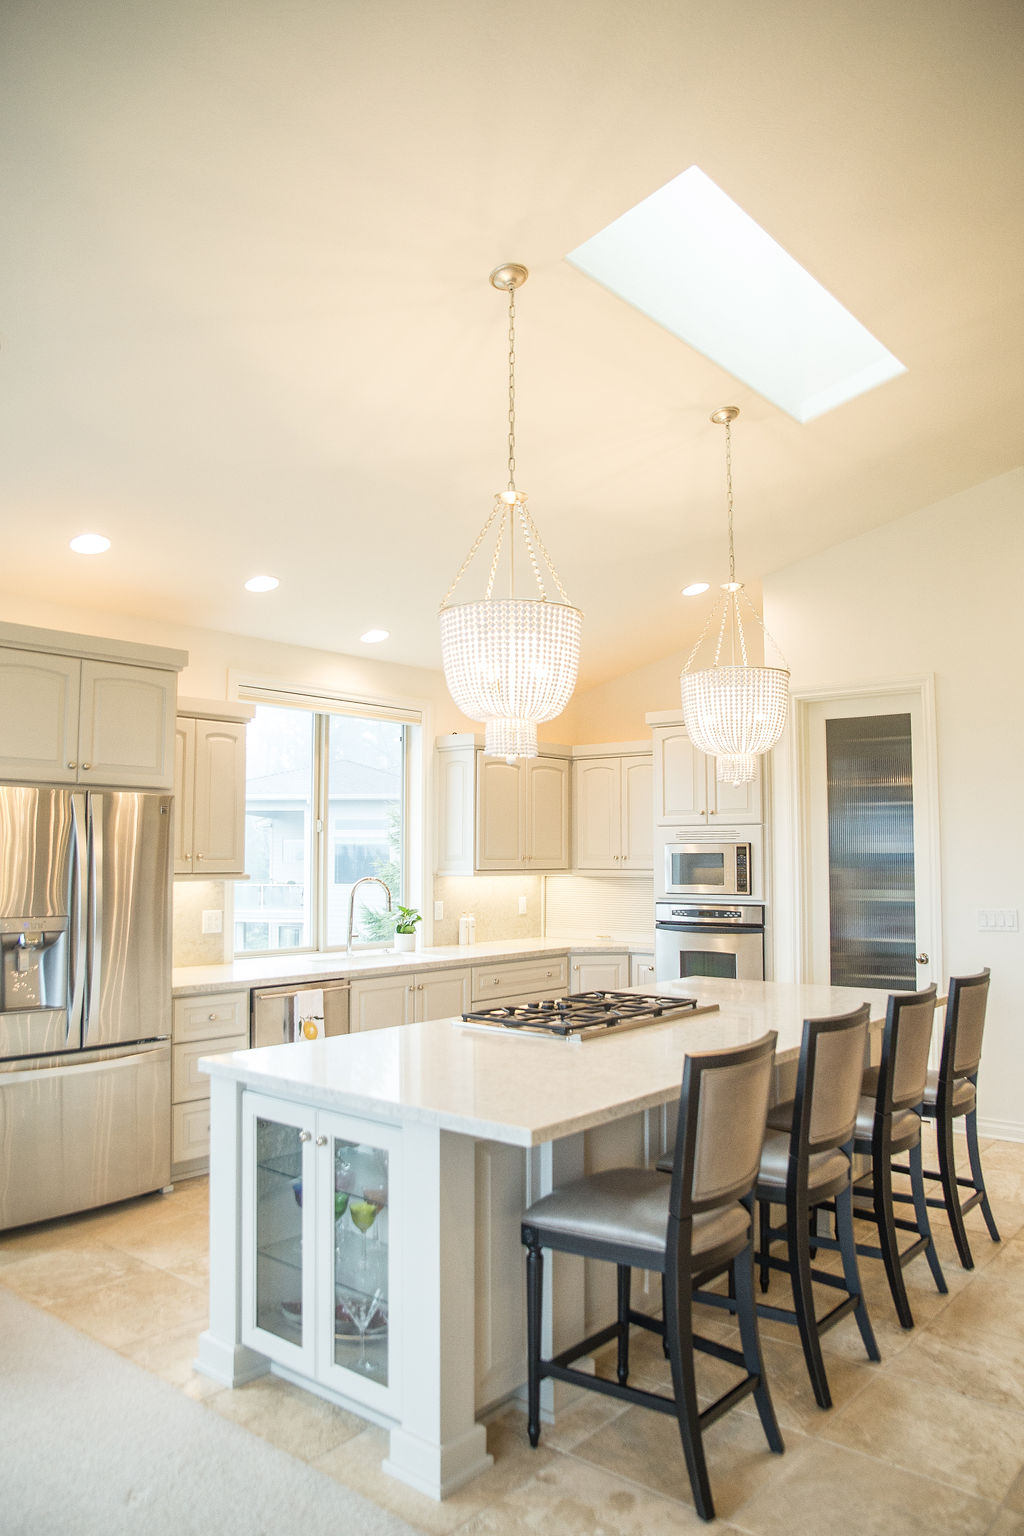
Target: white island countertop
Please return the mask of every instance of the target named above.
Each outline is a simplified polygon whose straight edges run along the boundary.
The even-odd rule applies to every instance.
[[[203,1058],[202,1069],[274,1096],[389,1122],[430,1124],[466,1136],[527,1147],[576,1133],[669,1101],[679,1093],[683,1055],[749,1043],[771,1028],[778,1032],[777,1061],[797,1058],[804,1018],[840,1014],[869,1001],[873,1027],[881,1028],[889,993],[876,990],[692,977],[658,986],[657,993],[695,997],[702,1004],[718,1004],[718,1011],[687,1018],[686,1014],[645,1027],[580,1042],[480,1031],[450,1019]]]

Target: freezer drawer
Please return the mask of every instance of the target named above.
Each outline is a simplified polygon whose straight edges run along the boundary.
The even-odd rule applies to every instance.
[[[170,1046],[163,1046],[71,1065],[0,1074],[0,1230],[110,1203],[166,1186],[170,1170]]]

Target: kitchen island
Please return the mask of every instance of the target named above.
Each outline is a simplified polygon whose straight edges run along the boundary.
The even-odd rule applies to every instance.
[[[616,1161],[654,1162],[665,1144],[685,1053],[746,1044],[773,1028],[778,1034],[778,1072],[784,1080],[798,1056],[803,1018],[845,1012],[868,1000],[875,1030],[884,1020],[887,993],[818,986],[689,978],[657,989],[718,1007],[696,1017],[676,1016],[615,1036],[572,1043],[469,1028],[451,1019],[208,1058],[203,1064],[211,1079],[211,1315],[196,1362],[199,1370],[232,1387],[272,1369],[390,1428],[389,1472],[435,1498],[444,1497],[490,1465],[480,1412],[520,1387],[525,1378],[519,1213],[526,1204],[575,1177]],[[546,1306],[548,1349],[596,1321],[584,1316],[583,1262],[569,1257],[558,1269],[558,1309]],[[547,1413],[559,1403],[549,1392]]]

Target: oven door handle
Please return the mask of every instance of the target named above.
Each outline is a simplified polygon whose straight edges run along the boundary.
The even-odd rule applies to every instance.
[[[708,933],[724,933],[758,935],[763,935],[765,931],[764,925],[739,924],[721,923],[723,924],[701,923],[694,924],[657,922],[656,931],[691,934]]]

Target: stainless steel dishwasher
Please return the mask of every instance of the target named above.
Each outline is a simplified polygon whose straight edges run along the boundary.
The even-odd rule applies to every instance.
[[[322,1021],[325,1036],[345,1034],[349,1029],[349,999],[350,983],[346,980],[331,980],[312,985],[290,985],[253,989],[251,996],[250,1044],[254,1047],[291,1043],[296,1039],[296,1028],[302,1018]]]

